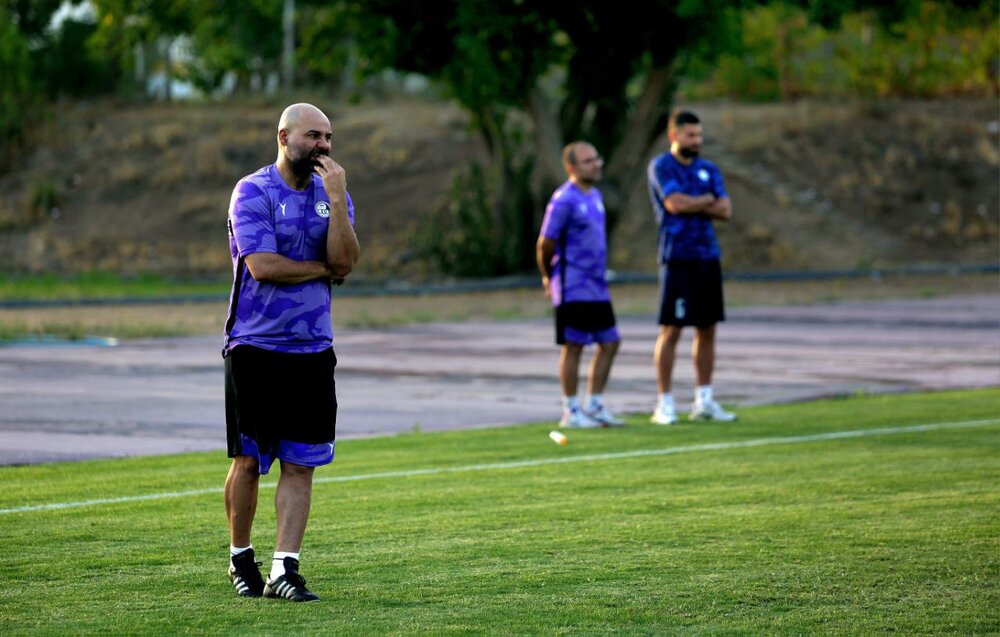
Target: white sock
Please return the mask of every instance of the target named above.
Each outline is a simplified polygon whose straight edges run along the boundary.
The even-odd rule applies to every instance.
[[[580,408],[579,399],[575,396],[563,396],[562,401],[563,406],[564,410],[569,411],[578,411]]]
[[[594,411],[600,408],[603,403],[601,394],[590,394],[588,402],[588,411]]]
[[[696,404],[701,405],[707,404],[707,403],[712,401],[713,397],[712,385],[704,385],[696,387]]]
[[[252,548],[252,543],[246,547],[237,547],[233,545],[230,546],[230,552],[231,558],[243,552]]]
[[[284,557],[291,557],[296,560],[299,560],[300,553],[284,552],[275,551],[273,555],[269,580],[272,581],[285,574]]]
[[[658,396],[658,404],[666,408],[674,408],[674,399],[671,392],[667,392],[665,393],[660,393]]]

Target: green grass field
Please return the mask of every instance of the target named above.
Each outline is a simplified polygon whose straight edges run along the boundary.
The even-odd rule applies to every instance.
[[[740,423],[657,427],[636,416],[623,430],[571,431],[568,446],[556,446],[547,437],[551,424],[341,441],[334,465],[318,470],[312,517],[303,553],[303,573],[323,602],[310,604],[236,598],[225,575],[228,542],[220,489],[229,463],[222,452],[0,468],[0,634],[211,634],[436,635],[449,634],[996,634],[1000,629],[1000,389],[978,391],[879,396],[741,409]],[[273,475],[266,478],[254,538],[259,557],[269,558],[274,527]]]
[[[13,275],[0,274],[0,300],[74,300],[78,299],[171,296],[207,296],[216,295],[223,298],[228,294],[231,283],[224,275],[215,281],[195,281],[175,279],[149,274],[125,277],[110,272],[98,271],[89,271],[73,276],[61,276],[53,274]]]

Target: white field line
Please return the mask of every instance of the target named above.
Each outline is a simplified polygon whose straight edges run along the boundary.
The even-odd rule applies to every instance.
[[[315,478],[314,484],[347,482],[376,479],[384,479],[510,469],[582,462],[602,461],[677,454],[704,451],[723,450],[781,444],[792,444],[865,437],[982,427],[1000,423],[1000,418],[845,431],[797,436],[778,437],[623,452],[559,457],[507,462],[409,470]],[[223,488],[203,489],[155,493],[142,495],[34,505],[0,509],[0,515],[38,511],[45,511],[157,500],[211,494],[222,494]],[[276,483],[262,483],[259,488],[273,488]]]

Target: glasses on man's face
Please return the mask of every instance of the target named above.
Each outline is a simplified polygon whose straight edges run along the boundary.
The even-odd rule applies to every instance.
[[[586,165],[596,163],[603,163],[604,159],[602,155],[596,155],[596,156],[580,160],[579,160],[578,164]]]

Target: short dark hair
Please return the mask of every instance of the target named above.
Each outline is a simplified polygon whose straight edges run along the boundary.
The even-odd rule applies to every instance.
[[[588,143],[581,140],[576,140],[566,145],[563,149],[562,155],[563,165],[576,165],[576,154],[575,150],[578,145],[586,144]]]
[[[672,113],[669,120],[669,130],[673,131],[682,126],[689,124],[700,124],[700,120],[693,112],[681,110],[677,110]]]

